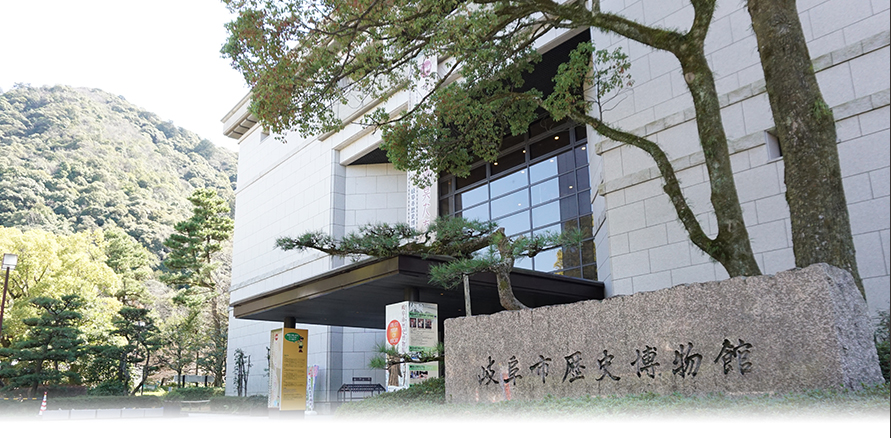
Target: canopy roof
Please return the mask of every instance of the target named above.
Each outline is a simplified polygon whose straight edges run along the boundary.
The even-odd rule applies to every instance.
[[[292,316],[298,323],[381,329],[385,327],[385,307],[389,304],[409,300],[414,292],[413,300],[438,304],[439,321],[454,317],[465,316],[463,287],[444,289],[429,283],[428,274],[430,265],[443,262],[438,259],[407,255],[401,255],[386,259],[371,259],[352,264],[255,296],[232,303],[235,318],[281,322]],[[516,268],[511,275],[511,281],[516,298],[530,307],[536,307],[594,299],[604,299],[604,283]],[[472,315],[491,314],[503,310],[499,302],[494,274],[484,273],[472,276],[470,280]]]

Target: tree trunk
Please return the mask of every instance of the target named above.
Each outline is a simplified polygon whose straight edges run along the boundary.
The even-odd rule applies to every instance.
[[[512,289],[510,278],[510,274],[514,265],[513,249],[510,240],[504,233],[504,228],[499,228],[493,235],[498,250],[501,256],[501,262],[492,267],[492,271],[495,273],[500,304],[507,310],[519,310],[528,309],[528,307],[519,301],[515,296]]]
[[[131,390],[130,396],[134,396],[144,385],[147,379],[150,361],[151,353],[147,348],[146,351],[146,358],[141,374],[141,378],[140,382],[136,385],[132,391]]]
[[[785,173],[786,198],[790,211],[793,248],[796,266],[803,267],[822,262],[848,270],[863,294],[863,288],[857,267],[838,155],[835,119],[831,110],[824,100],[817,82],[794,0],[748,0],[747,5],[757,42],[769,100],[783,156]]]
[[[755,260],[743,218],[730,161],[726,135],[722,122],[720,106],[712,72],[708,64],[704,49],[705,39],[716,5],[715,0],[692,1],[694,9],[693,25],[688,33],[684,34],[660,28],[652,28],[616,15],[600,13],[599,2],[595,1],[590,26],[615,33],[653,48],[670,52],[676,57],[682,68],[682,72],[693,101],[699,138],[709,178],[712,204],[718,227],[718,234],[713,240],[707,237],[686,202],[667,154],[652,141],[608,127],[599,120],[589,120],[588,124],[604,136],[642,149],[654,159],[665,183],[663,187],[693,243],[704,252],[720,263],[731,277],[760,275],[761,271]]]

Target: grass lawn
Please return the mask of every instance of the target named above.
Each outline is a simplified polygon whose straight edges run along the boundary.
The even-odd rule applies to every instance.
[[[842,390],[816,390],[798,393],[749,396],[731,396],[716,394],[706,396],[658,395],[651,393],[618,397],[586,397],[571,399],[546,398],[538,401],[514,401],[472,404],[445,403],[444,379],[433,379],[425,384],[343,405],[336,412],[336,418],[365,420],[401,416],[416,418],[457,418],[469,420],[498,419],[554,419],[587,420],[592,419],[687,418],[704,417],[715,418],[744,416],[762,419],[802,418],[815,417],[826,419],[888,418],[891,412],[888,384],[856,391]]]

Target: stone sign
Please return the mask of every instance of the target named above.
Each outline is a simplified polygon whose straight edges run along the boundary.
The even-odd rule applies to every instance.
[[[593,301],[445,320],[445,355],[446,397],[449,402],[487,402],[542,399],[547,395],[562,397],[635,394],[644,392],[698,394],[721,392],[728,394],[755,394],[821,388],[854,388],[882,382],[866,304],[849,273],[829,265],[819,264],[770,276],[735,278],[718,282],[680,285],[667,289]]]

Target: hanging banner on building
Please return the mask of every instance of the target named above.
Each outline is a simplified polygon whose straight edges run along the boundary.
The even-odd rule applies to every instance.
[[[438,310],[436,304],[404,301],[386,306],[386,338],[389,346],[394,347],[401,354],[409,354],[415,357],[419,357],[420,353],[435,349],[438,343]],[[439,377],[439,367],[437,361],[418,364],[413,363],[394,365],[387,369],[388,391],[405,388],[413,384],[420,383],[429,378]]]
[[[285,328],[271,331],[270,348],[270,380],[268,408],[277,408],[282,411],[306,411],[307,384],[307,368],[308,330]]]
[[[420,188],[412,182],[413,176],[417,173],[409,170],[406,177],[408,182],[406,193],[407,197],[406,210],[406,221],[411,227],[421,230],[426,230],[434,219],[438,214],[438,206],[434,199],[438,196],[437,191],[435,175],[431,170],[425,170],[421,176],[429,184],[424,189]]]
[[[408,171],[406,177],[408,182],[407,187],[406,222],[415,229],[426,230],[438,213],[437,194],[436,176],[431,170],[425,170],[419,178],[427,182],[426,188],[420,188],[412,182],[417,172]],[[412,109],[420,104],[426,95],[434,89],[438,77],[437,68],[437,59],[433,57],[420,57],[417,62],[420,73],[420,79],[410,94],[410,100],[409,104]]]

